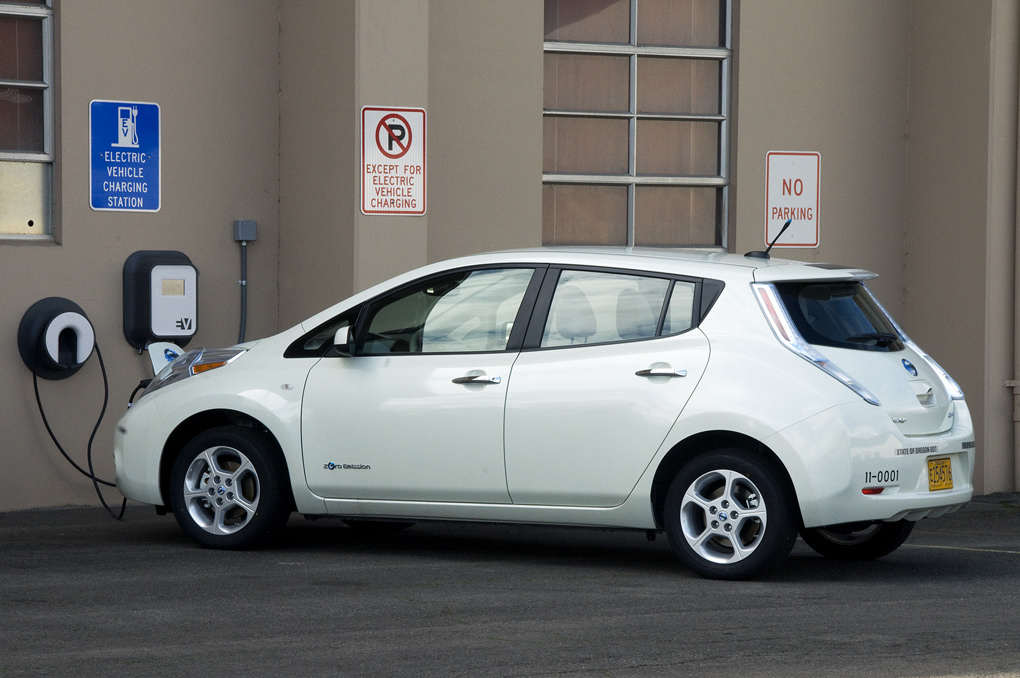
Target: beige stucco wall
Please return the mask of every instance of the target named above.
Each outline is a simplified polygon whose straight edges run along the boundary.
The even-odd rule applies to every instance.
[[[934,356],[963,386],[976,423],[979,453],[976,483],[981,493],[1015,488],[1011,392],[1002,385],[1013,376],[1013,346],[1017,104],[1017,3],[1011,0],[920,0],[819,3],[808,0],[744,1],[740,3],[737,35],[734,251],[759,249],[763,236],[765,154],[770,150],[821,152],[820,246],[816,249],[777,249],[777,256],[814,261],[836,261],[865,267],[881,275],[871,286],[912,337]]]
[[[429,24],[430,40],[429,79],[431,163],[428,256],[430,260],[488,250],[541,245],[542,99],[543,65],[542,47],[544,14],[541,2],[474,2],[462,0],[430,0]]]
[[[909,162],[907,176],[907,234],[904,255],[904,321],[910,333],[960,381],[975,418],[978,437],[977,485],[985,492],[1012,489],[1014,472],[1011,392],[1003,383],[1012,378],[1013,339],[1017,105],[1017,3],[989,1],[977,2],[916,2],[912,4]]]
[[[871,269],[881,276],[872,286],[894,314],[901,307],[905,208],[909,11],[909,3],[880,0],[818,3],[812,0],[746,1],[740,2],[737,41],[735,136],[733,249],[739,253],[762,248],[765,213],[765,164],[768,151],[813,151],[821,154],[818,249],[775,248],[773,254],[780,257],[851,264]]]
[[[122,336],[121,275],[125,258],[139,249],[178,249],[188,254],[201,272],[199,332],[190,346],[231,344],[237,339],[239,254],[230,229],[234,219],[257,219],[259,238],[249,249],[248,339],[281,330],[349,294],[413,266],[468,252],[539,244],[541,235],[542,2],[479,2],[472,0],[100,0],[57,2],[57,143],[54,243],[0,244],[1,320],[8,329],[0,362],[0,385],[9,405],[0,411],[4,440],[0,447],[0,510],[95,502],[91,484],[67,465],[49,441],[36,411],[30,373],[18,357],[15,334],[23,312],[42,296],[66,296],[81,305],[93,321],[110,379],[110,407],[94,446],[98,473],[110,479],[112,428],[132,388],[150,369]],[[872,286],[913,337],[961,380],[977,418],[981,453],[980,490],[1004,489],[1014,474],[1011,406],[1013,339],[1018,10],[1016,0],[864,0],[820,3],[813,0],[737,0],[731,250],[759,249],[764,226],[765,154],[772,149],[821,153],[821,244],[817,249],[777,250],[777,256],[857,264],[881,274]],[[93,212],[88,205],[88,102],[93,99],[159,102],[162,116],[162,210],[155,214]],[[428,213],[421,217],[378,217],[360,213],[361,106],[425,107],[428,118]],[[68,381],[40,383],[42,396],[58,434],[74,457],[84,463],[85,445],[102,402],[103,384],[97,359]]]
[[[481,3],[468,0],[379,0],[342,3],[320,0],[281,4],[281,323],[287,326],[352,293],[419,265],[462,254],[502,248],[541,245],[541,175],[542,3]],[[422,216],[363,215],[360,203],[361,108],[365,106],[424,108],[427,128],[427,213]]]
[[[79,304],[92,321],[110,379],[110,406],[95,443],[96,471],[111,480],[113,427],[138,379],[152,375],[146,360],[127,344],[122,331],[122,266],[132,252],[143,249],[177,249],[186,252],[199,270],[199,326],[192,345],[234,343],[239,332],[239,248],[232,238],[233,219],[257,219],[259,234],[249,253],[249,337],[275,331],[277,326],[278,190],[278,104],[276,72],[278,23],[277,0],[174,0],[91,0],[87,3],[65,0],[57,5],[57,86],[59,94],[56,182],[56,244],[0,244],[0,283],[4,291],[0,312],[0,390],[7,405],[0,409],[0,466],[0,510],[95,502],[92,486],[63,460],[48,439],[35,406],[31,374],[19,357],[15,335],[22,316],[31,304],[45,296],[64,296]],[[95,98],[159,103],[162,123],[162,201],[159,213],[93,212],[89,206],[89,102]],[[94,356],[77,375],[59,382],[41,381],[40,390],[48,416],[68,452],[84,466],[86,441],[103,403],[103,384],[98,361]]]
[[[281,328],[291,326],[316,311],[349,295],[354,290],[355,235],[353,225],[358,208],[358,194],[350,188],[357,182],[356,104],[354,98],[356,40],[354,3],[327,0],[287,2],[280,4],[279,53],[280,254],[278,272]],[[276,77],[275,68],[262,74],[268,81]]]

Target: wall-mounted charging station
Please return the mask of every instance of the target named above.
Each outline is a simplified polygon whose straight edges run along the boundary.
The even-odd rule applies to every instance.
[[[92,460],[92,444],[106,411],[108,399],[108,380],[102,356],[97,343],[94,328],[82,309],[72,301],[61,297],[48,297],[35,302],[23,315],[18,331],[18,346],[22,359],[33,373],[33,384],[40,415],[47,431],[58,450],[73,467],[92,481],[102,505],[117,519],[123,516],[127,499],[123,500],[119,515],[106,503],[99,486],[116,487],[115,483],[101,479],[95,475]],[[87,445],[87,470],[75,462],[58,440],[46,416],[38,384],[38,379],[60,380],[75,374],[94,352],[97,356],[103,380],[104,394],[101,410]]]
[[[61,297],[48,297],[36,302],[26,311],[19,326],[18,335],[19,351],[24,362],[38,377],[51,380],[63,379],[76,373],[92,354],[95,346],[95,335],[93,327],[82,309],[72,301]]]
[[[197,270],[186,255],[178,251],[146,250],[133,253],[125,262],[123,273],[123,312],[124,334],[128,342],[142,352],[150,342],[169,341],[184,347],[197,330]]]

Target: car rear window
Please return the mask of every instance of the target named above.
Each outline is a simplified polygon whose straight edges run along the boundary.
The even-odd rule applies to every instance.
[[[775,285],[791,318],[804,339],[812,344],[842,348],[890,352],[903,350],[904,346],[894,325],[860,282],[841,281],[837,282],[781,283]]]

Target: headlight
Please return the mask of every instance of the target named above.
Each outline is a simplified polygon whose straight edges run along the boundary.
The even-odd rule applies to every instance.
[[[152,380],[139,397],[140,399],[159,389],[182,380],[188,377],[213,370],[228,364],[244,353],[245,349],[228,348],[230,349],[199,349],[186,352],[175,359],[160,371]]]

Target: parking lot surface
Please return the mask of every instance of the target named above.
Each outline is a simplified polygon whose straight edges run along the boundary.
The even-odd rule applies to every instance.
[[[395,534],[366,534],[333,520],[306,521],[294,515],[277,547],[249,553],[201,550],[183,537],[171,516],[157,516],[151,508],[132,504],[121,522],[95,507],[0,513],[0,676],[334,675],[339,676],[605,676],[720,675],[747,676],[1020,676],[1020,496],[1011,494],[980,497],[957,514],[920,522],[906,545],[886,558],[864,564],[823,560],[799,541],[785,567],[768,579],[746,583],[702,580],[680,566],[663,537],[649,542],[643,533],[545,527],[426,523]]]

